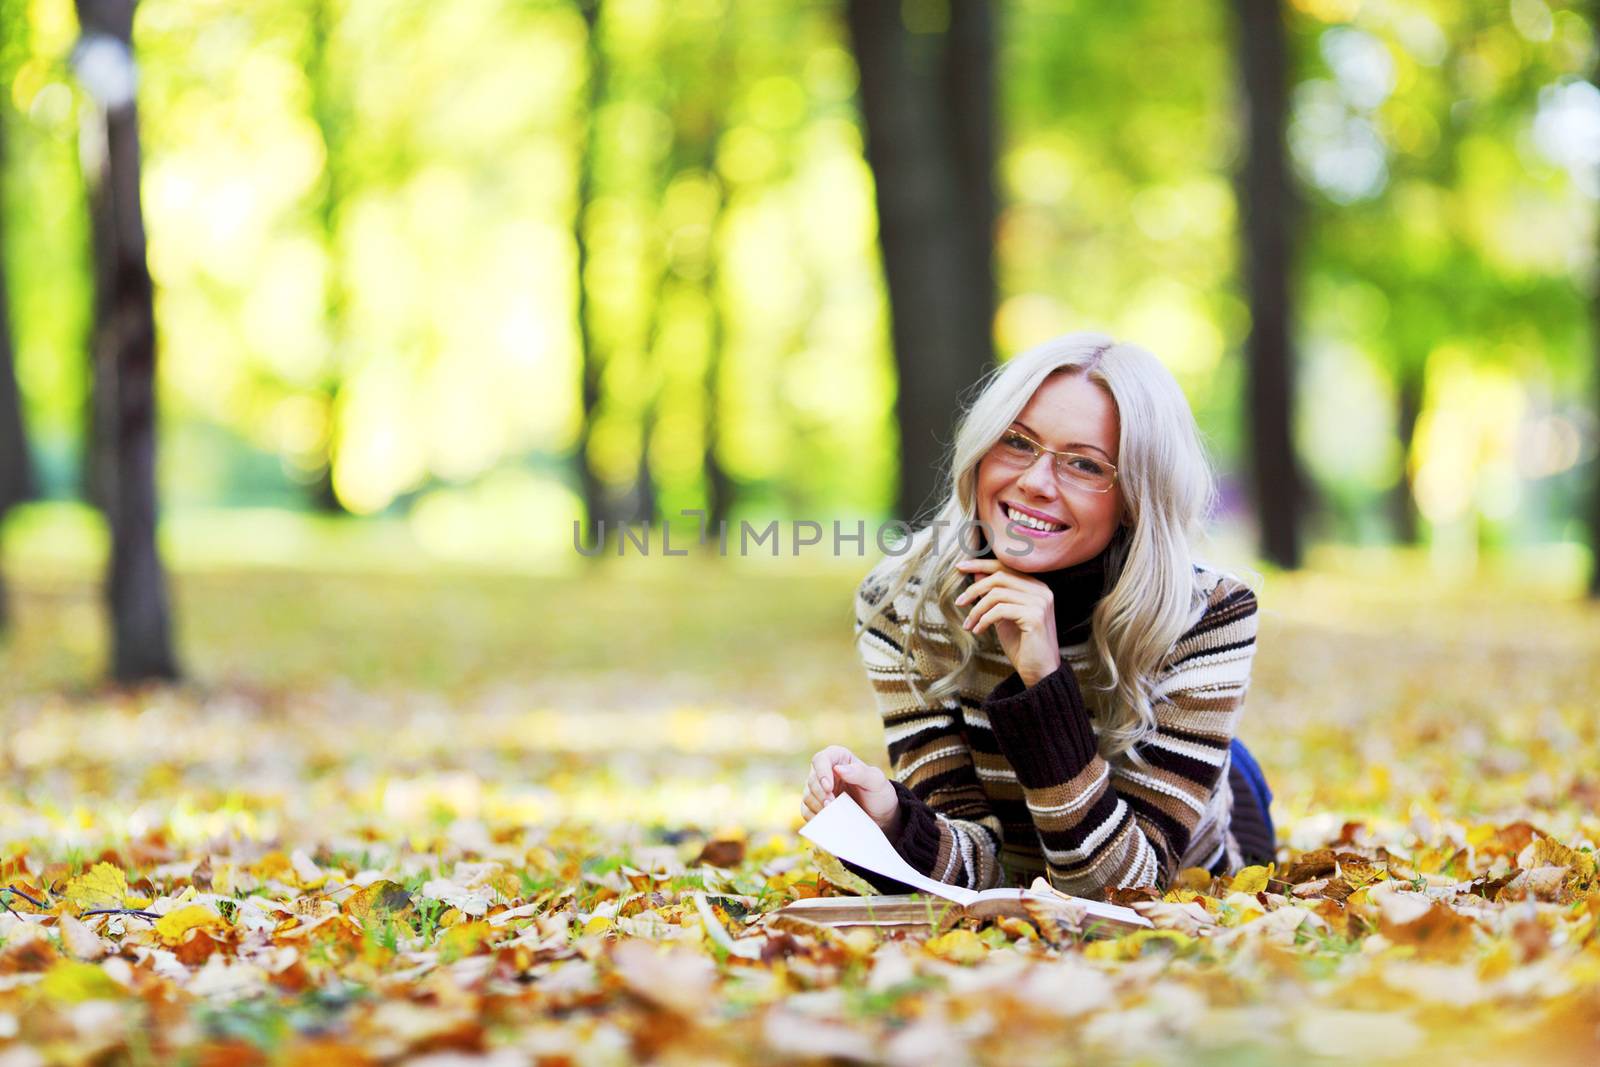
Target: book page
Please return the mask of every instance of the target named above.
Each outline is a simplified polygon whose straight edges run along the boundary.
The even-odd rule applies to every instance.
[[[979,896],[975,891],[937,881],[917,872],[895,849],[878,826],[848,794],[842,793],[833,799],[799,831],[802,836],[836,857],[929,893],[967,905]]]
[[[976,895],[975,902],[1012,900],[1029,897],[1057,898],[1070,901],[1083,908],[1090,917],[1150,928],[1152,923],[1136,911],[1128,907],[1066,894],[1053,890],[1048,895],[1023,889],[1007,887],[987,890]]]

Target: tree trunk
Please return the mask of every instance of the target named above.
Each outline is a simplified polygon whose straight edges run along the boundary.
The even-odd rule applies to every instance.
[[[1246,115],[1247,147],[1238,181],[1239,208],[1244,230],[1243,258],[1252,323],[1247,343],[1247,424],[1263,557],[1282,568],[1298,567],[1303,556],[1299,523],[1303,502],[1303,479],[1292,442],[1294,373],[1290,326],[1292,320],[1290,276],[1293,269],[1292,233],[1295,207],[1285,147],[1288,98],[1288,55],[1283,11],[1278,0],[1236,0],[1238,43]]]
[[[1589,597],[1600,601],[1600,459],[1589,463],[1588,539],[1591,552],[1591,571],[1589,585]],[[1591,396],[1596,413],[1600,415],[1600,293],[1590,298],[1590,313],[1591,331],[1590,346],[1592,359],[1591,374]],[[1600,87],[1600,76],[1594,80]]]
[[[1588,539],[1591,552],[1591,569],[1588,594],[1594,599],[1600,599],[1600,460],[1589,463]],[[1596,413],[1600,415],[1600,293],[1596,293],[1590,300],[1591,397]],[[1595,45],[1600,48],[1600,0],[1590,0],[1583,9],[1595,38]],[[1596,88],[1600,88],[1600,52],[1591,50],[1594,59],[1589,80]]]
[[[343,353],[346,340],[345,313],[348,299],[338,247],[338,213],[346,192],[341,169],[349,118],[334,86],[329,53],[329,40],[339,19],[334,0],[312,0],[304,58],[311,95],[311,112],[324,149],[324,161],[315,208],[327,261],[323,298],[323,312],[329,340],[329,361],[317,390],[325,417],[326,438],[309,491],[311,506],[326,513],[345,512],[333,483],[336,459],[338,403],[345,372]]]
[[[596,143],[596,114],[605,98],[608,73],[600,30],[603,14],[603,0],[578,0],[587,27],[586,52],[589,66],[583,151],[579,163],[574,231],[576,258],[576,314],[581,350],[581,425],[573,456],[587,519],[593,532],[615,525],[611,496],[596,472],[590,453],[591,436],[601,403],[603,362],[591,324],[587,276],[589,253],[586,229],[588,211],[594,196],[598,150]]]
[[[1420,416],[1424,383],[1424,365],[1419,361],[1414,363],[1402,360],[1397,388],[1396,432],[1400,448],[1401,462],[1400,476],[1391,497],[1391,513],[1395,542],[1406,545],[1415,544],[1419,536],[1418,517],[1410,458],[1417,423]]]
[[[728,335],[720,293],[720,249],[728,217],[728,187],[716,170],[717,149],[726,124],[726,98],[719,93],[701,101],[706,110],[704,127],[700,134],[701,166],[718,191],[706,251],[706,267],[702,285],[708,310],[707,357],[703,381],[706,398],[704,446],[702,468],[704,484],[707,540],[714,538],[718,524],[726,521],[733,505],[734,485],[718,454],[724,412],[720,392],[721,368]],[[730,5],[728,21],[719,21],[715,47],[711,52],[712,83],[719,86],[733,83],[732,41],[738,39],[740,31],[736,22],[737,8]]]
[[[91,349],[101,420],[97,442],[105,511],[112,536],[107,588],[111,617],[113,678],[123,683],[176,678],[178,671],[171,644],[167,581],[157,544],[155,338],[152,283],[148,268],[140,191],[140,159],[131,30],[136,0],[76,0],[82,35],[73,59],[92,100],[82,138],[94,258],[95,302]]]
[[[0,524],[11,507],[33,497],[35,489],[15,372],[9,316],[9,297],[4,266],[4,213],[0,211]],[[5,630],[9,621],[9,605],[4,575],[0,571],[0,633]],[[0,114],[0,177],[4,172],[4,121]]]
[[[722,302],[718,292],[718,245],[726,216],[726,191],[718,201],[716,219],[713,223],[705,287],[710,315],[707,361],[704,379],[706,400],[704,451],[702,462],[706,499],[706,530],[713,531],[728,518],[733,504],[734,486],[718,454],[719,442],[724,414],[720,393],[721,366],[727,339]],[[708,143],[708,156],[713,155],[716,141],[714,136]]]
[[[938,508],[946,490],[940,469],[961,394],[993,365],[994,290],[992,260],[994,151],[992,29],[989,5],[979,0],[950,0],[948,28],[915,33],[904,24],[901,4],[850,0],[845,9],[859,69],[867,158],[875,178],[876,200],[898,380],[896,409],[900,432],[899,515],[909,520]]]

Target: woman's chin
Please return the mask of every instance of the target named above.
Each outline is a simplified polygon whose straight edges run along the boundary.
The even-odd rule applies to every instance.
[[[1066,565],[1065,560],[1071,555],[1070,544],[1058,545],[1042,544],[1020,535],[1008,536],[1002,534],[996,557],[1012,569],[1021,572],[1030,573],[1054,570]]]

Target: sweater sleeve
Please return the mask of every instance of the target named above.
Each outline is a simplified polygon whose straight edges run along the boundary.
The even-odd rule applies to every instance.
[[[1099,755],[1093,726],[1071,669],[1067,664],[1029,688],[1014,673],[992,691],[984,706],[1002,752],[1014,768],[1043,850],[1050,881],[1062,892],[1099,898],[1107,887],[1163,886],[1171,881],[1225,769],[1249,680],[1257,621],[1256,596],[1245,586],[1230,583],[1214,589],[1199,621],[1178,640],[1152,692],[1155,727],[1112,765]]]
[[[977,890],[995,887],[1004,879],[999,857],[1002,838],[1001,825],[976,774],[972,752],[961,731],[959,704],[952,698],[935,707],[918,699],[911,690],[913,677],[922,692],[934,681],[936,668],[919,649],[909,665],[905,659],[909,626],[898,605],[890,604],[881,615],[876,612],[884,592],[882,573],[876,570],[862,582],[856,597],[857,647],[883,721],[892,774],[903,815],[901,828],[893,843],[900,854],[918,871],[938,881]],[[853,868],[877,886],[891,892],[909,891],[905,886]]]

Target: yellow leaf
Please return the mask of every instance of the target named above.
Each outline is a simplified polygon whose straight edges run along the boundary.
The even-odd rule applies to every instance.
[[[868,928],[860,928],[851,931],[841,939],[841,945],[850,955],[858,959],[863,959],[872,954],[877,947],[879,940],[875,930]]]
[[[295,874],[291,859],[281,851],[274,851],[266,854],[250,867],[250,872],[259,879],[264,880],[274,879],[288,883],[294,881]]]
[[[1252,894],[1265,891],[1269,881],[1275,872],[1275,864],[1248,866],[1239,871],[1232,880],[1229,892],[1234,892]]]
[[[979,962],[987,956],[989,949],[973,931],[958,927],[927,941],[924,947],[928,953],[956,963],[972,963]]]
[[[64,960],[52,966],[36,986],[37,994],[48,1000],[72,1003],[89,1000],[119,998],[127,991],[95,964]]]
[[[585,936],[603,932],[613,927],[613,920],[605,916],[596,915],[590,918],[584,925],[582,931]]]
[[[495,931],[486,921],[472,921],[459,924],[448,929],[438,940],[438,948],[448,958],[452,956],[468,956],[476,953]]]
[[[1235,892],[1228,895],[1222,902],[1232,910],[1223,924],[1231,926],[1242,925],[1262,917],[1265,913],[1255,895]]]
[[[1517,857],[1517,864],[1524,868],[1551,866],[1571,868],[1582,877],[1593,877],[1596,872],[1596,860],[1594,854],[1571,849],[1548,837],[1537,837]]]
[[[190,929],[209,928],[216,929],[226,927],[223,918],[209,907],[204,905],[189,905],[169,913],[156,921],[155,928],[159,936],[169,945],[179,944]]]
[[[121,869],[109,863],[101,862],[69,882],[63,895],[68,904],[80,911],[95,908],[122,907],[128,891],[126,876]]]
[[[403,885],[391,880],[379,880],[361,889],[349,898],[345,906],[346,912],[366,926],[375,922],[381,924],[384,920],[401,913],[411,907],[410,895]]]
[[[1000,929],[1009,937],[1014,940],[1039,941],[1039,933],[1033,924],[1028,921],[1008,916],[1002,916],[995,920]]]
[[[1152,943],[1170,945],[1173,954],[1179,954],[1196,944],[1195,939],[1179,931],[1166,929],[1139,930],[1121,937],[1094,942],[1086,947],[1083,953],[1086,958],[1111,961],[1128,960],[1139,958],[1147,946]]]
[[[812,857],[818,870],[825,879],[837,887],[855,895],[868,896],[877,895],[877,890],[869,883],[843,866],[837,858],[820,849],[812,847]]]

